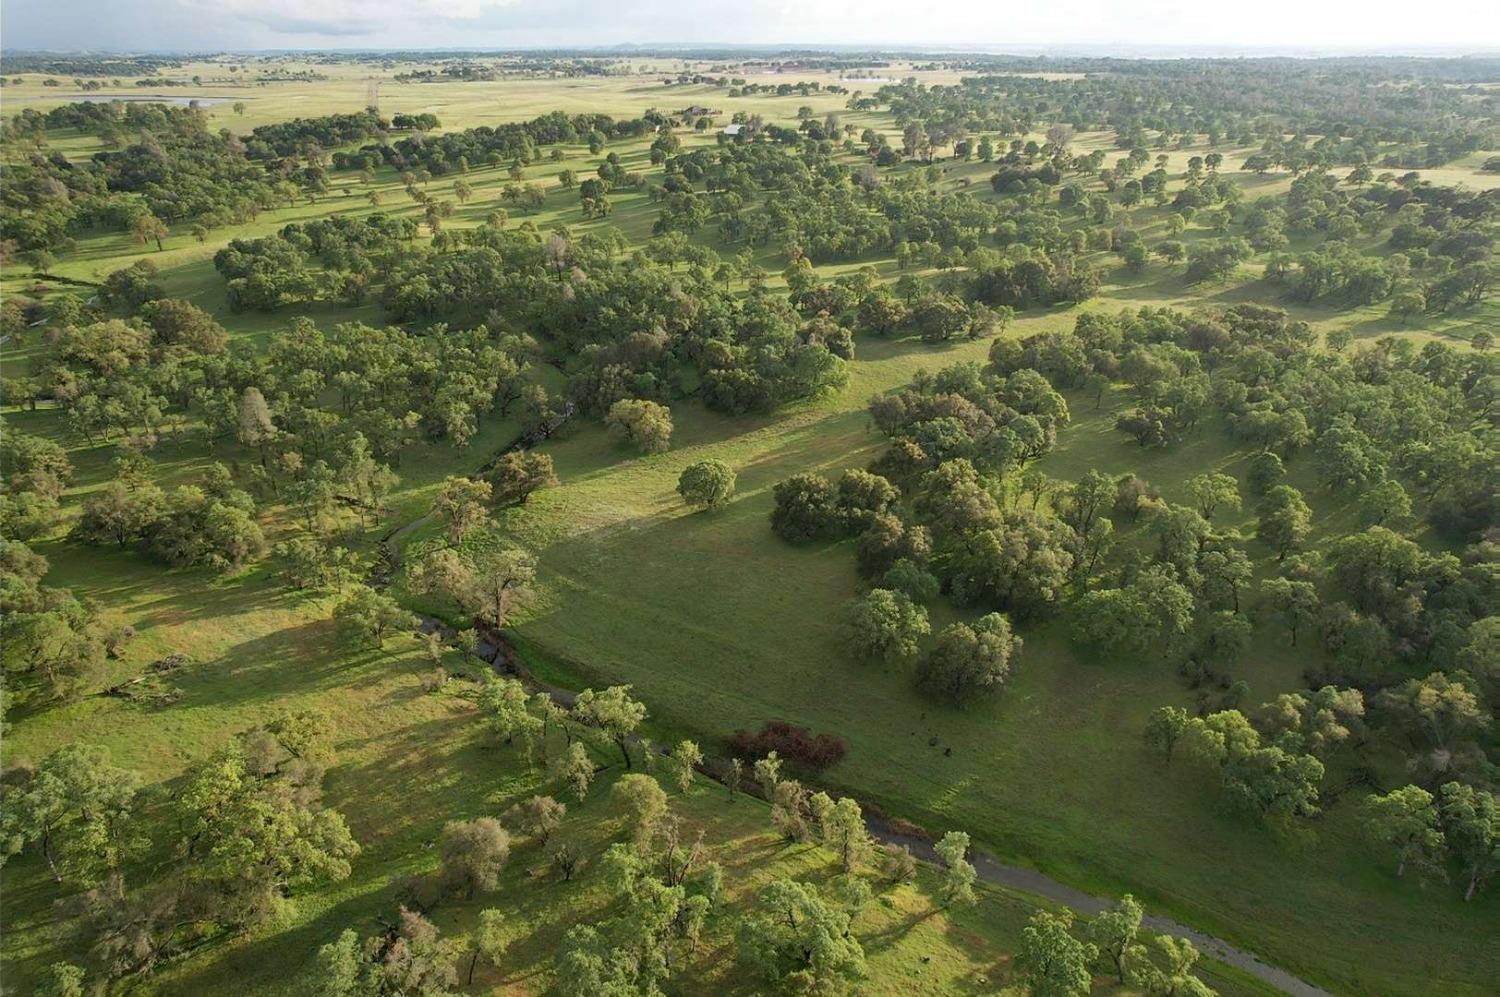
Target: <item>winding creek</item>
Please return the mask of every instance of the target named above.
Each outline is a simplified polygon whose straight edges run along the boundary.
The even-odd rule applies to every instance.
[[[1204,955],[1240,970],[1294,997],[1333,997],[1329,993],[1270,963],[1248,950],[1164,916],[1147,913],[1142,924],[1154,932],[1187,938]],[[982,881],[1008,889],[1037,896],[1090,916],[1109,908],[1115,900],[1086,893],[1031,868],[1006,863],[976,848],[969,855]],[[541,681],[526,668],[503,632],[481,626],[477,655],[495,670],[517,678],[532,692],[545,692],[563,707],[572,707],[576,692]],[[880,842],[905,845],[922,861],[935,864],[939,861],[930,839],[898,831],[884,818],[866,807],[866,823],[872,838]],[[400,566],[402,541],[430,517],[424,516],[392,529],[382,536],[383,565],[371,582],[383,586]],[[453,630],[435,617],[421,616],[420,630],[423,634],[437,630],[450,637]],[[522,436],[495,453],[485,466],[486,470],[502,455],[529,442]],[[719,762],[709,757],[698,771],[719,782]],[[754,792],[754,787],[746,784],[741,791]]]
[[[1154,932],[1187,938],[1206,956],[1243,971],[1294,997],[1333,997],[1327,992],[1233,944],[1164,916],[1147,913],[1143,919],[1144,926]],[[1039,896],[1089,916],[1108,909],[1115,901],[1080,891],[1031,868],[1006,863],[976,848],[969,854],[981,880],[1007,889]],[[504,635],[488,629],[481,629],[482,639],[476,651],[495,670],[520,679],[530,692],[545,692],[562,706],[571,707],[576,693],[539,680],[527,670]],[[918,859],[935,865],[939,861],[930,839],[894,830],[884,817],[874,815],[867,807],[866,823],[871,836],[879,842],[906,845]],[[439,629],[448,632],[448,628],[436,618],[422,617],[421,632]],[[718,782],[719,766],[710,758],[698,770]],[[754,793],[754,786],[743,785],[741,791]]]

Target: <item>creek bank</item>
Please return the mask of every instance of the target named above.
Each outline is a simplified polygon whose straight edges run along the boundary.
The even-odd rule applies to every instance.
[[[1330,993],[1222,939],[1160,915],[1146,913],[1142,924],[1153,932],[1187,938],[1202,954],[1243,971],[1293,997],[1333,997]],[[976,848],[969,855],[979,878],[986,883],[1047,899],[1090,917],[1114,905],[1115,898],[1098,897],[1067,885],[1033,868],[1006,863]],[[494,670],[518,679],[530,692],[544,692],[563,707],[571,709],[578,693],[543,681],[529,670],[502,629],[476,624],[479,640],[475,653]],[[940,864],[931,839],[916,826],[884,815],[879,808],[861,802],[870,836],[879,842],[906,846],[922,861]],[[380,539],[380,562],[370,582],[380,588],[387,584],[401,564],[400,541],[429,517],[425,516],[389,530]],[[480,476],[491,469],[505,453],[534,446],[560,427],[560,423],[537,434],[519,436],[491,456],[479,471]],[[728,760],[709,757],[695,768],[721,785]],[[452,638],[455,630],[435,617],[420,616],[420,633],[439,632],[446,641]],[[758,787],[747,781],[740,790],[761,797]],[[561,416],[564,423],[572,413],[571,407]]]
[[[1187,938],[1203,955],[1240,970],[1294,997],[1329,997],[1333,995],[1227,941],[1164,916],[1147,913],[1143,918],[1143,926],[1153,932]],[[1018,892],[1036,895],[1090,917],[1112,907],[1116,899],[1096,896],[1069,886],[1033,868],[1006,863],[981,850],[971,849],[970,858],[981,881]],[[518,679],[530,692],[544,692],[563,707],[572,708],[577,693],[540,680],[526,666],[507,637],[495,628],[479,625],[477,655],[498,672]],[[885,816],[878,808],[862,803],[870,836],[877,842],[907,846],[917,858],[930,864],[941,864],[931,838],[914,825]],[[708,756],[697,768],[700,773],[722,784],[727,760]],[[447,638],[453,630],[433,617],[422,617],[421,632],[440,631]],[[739,790],[753,796],[763,796],[756,784],[746,781]]]

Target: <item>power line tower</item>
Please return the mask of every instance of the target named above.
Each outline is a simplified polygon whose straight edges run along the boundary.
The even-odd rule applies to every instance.
[[[368,111],[379,112],[379,81],[372,79],[367,83],[366,107]]]

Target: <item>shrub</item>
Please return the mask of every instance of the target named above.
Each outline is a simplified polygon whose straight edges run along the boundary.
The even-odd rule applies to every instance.
[[[630,399],[614,402],[606,418],[606,424],[617,437],[636,447],[644,453],[658,453],[668,451],[673,427],[670,411],[667,407],[651,401]]]
[[[738,730],[729,740],[730,752],[739,757],[749,759],[765,757],[773,751],[786,760],[807,769],[821,771],[841,761],[847,753],[847,746],[842,738],[828,734],[812,735],[807,728],[794,725],[785,721],[774,720],[765,723],[759,733]]]
[[[716,509],[726,504],[733,495],[736,478],[735,472],[725,462],[714,459],[706,459],[694,463],[685,468],[680,476],[677,491],[688,504],[701,509]]]
[[[797,474],[777,484],[774,488],[775,505],[771,518],[772,529],[782,538],[792,542],[805,542],[837,538],[842,530],[843,518],[837,505],[835,487],[824,477],[814,474]]]

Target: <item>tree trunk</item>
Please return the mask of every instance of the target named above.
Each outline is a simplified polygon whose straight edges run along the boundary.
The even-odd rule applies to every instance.
[[[63,878],[56,864],[51,848],[50,835],[45,835],[42,840],[42,852],[51,872],[55,883],[62,884]],[[1472,895],[1472,883],[1470,892]]]

